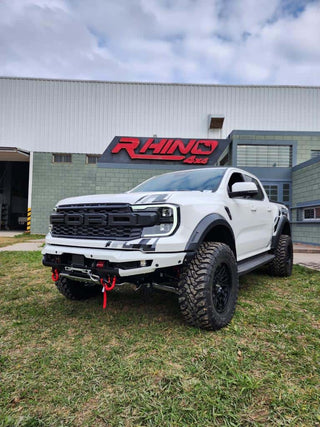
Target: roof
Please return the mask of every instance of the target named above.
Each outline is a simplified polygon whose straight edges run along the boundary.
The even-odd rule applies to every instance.
[[[97,83],[106,84],[135,85],[151,85],[174,86],[185,86],[216,87],[220,87],[253,88],[299,88],[304,89],[308,88],[313,89],[320,89],[320,86],[291,85],[261,85],[251,84],[253,85],[245,84],[222,84],[198,83],[158,82],[150,82],[128,81],[119,81],[97,80],[70,79],[47,78],[37,77],[26,77],[4,76],[0,76],[0,79],[20,80],[39,81],[67,82],[76,83]]]
[[[29,155],[30,153],[28,151],[22,150],[16,147],[0,147],[0,161],[8,161],[29,162]]]

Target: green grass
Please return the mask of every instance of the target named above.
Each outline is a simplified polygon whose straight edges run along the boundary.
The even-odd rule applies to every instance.
[[[0,253],[0,426],[215,426],[320,426],[320,273],[296,266],[292,277],[287,279],[271,278],[263,274],[251,274],[241,279],[241,289],[235,317],[228,327],[218,332],[206,332],[185,326],[181,318],[175,297],[168,294],[156,295],[146,302],[129,287],[109,292],[107,311],[102,311],[102,296],[83,302],[68,301],[58,293],[50,279],[50,270],[41,266],[40,252],[11,253]]]

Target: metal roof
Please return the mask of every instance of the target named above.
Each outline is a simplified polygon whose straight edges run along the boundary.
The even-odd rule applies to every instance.
[[[319,89],[320,86],[296,85],[277,85],[237,84],[223,84],[201,83],[190,83],[168,82],[149,82],[133,81],[95,80],[73,79],[44,78],[38,77],[24,77],[4,76],[0,76],[0,79],[20,80],[37,81],[69,82],[80,83],[91,83],[114,84],[129,84],[142,85],[155,85],[178,86],[189,86],[212,87],[235,87],[244,88],[246,87],[253,88],[257,87],[262,88],[312,88]]]
[[[32,151],[88,153],[102,153],[115,135],[196,138],[226,138],[233,129],[273,131],[320,131],[320,87],[294,86],[214,85],[163,83],[113,82],[0,77],[0,146],[13,146]],[[224,116],[223,130],[208,130],[209,116]]]

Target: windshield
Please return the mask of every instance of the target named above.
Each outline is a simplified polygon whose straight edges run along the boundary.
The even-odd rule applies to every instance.
[[[170,173],[154,177],[142,183],[130,191],[131,192],[177,191],[216,191],[226,170],[225,168],[216,168],[218,169],[208,168],[209,169],[191,170],[180,172]]]

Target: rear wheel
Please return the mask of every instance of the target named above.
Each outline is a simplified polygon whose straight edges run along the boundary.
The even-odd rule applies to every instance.
[[[69,279],[65,277],[60,277],[56,283],[56,285],[60,293],[68,299],[73,300],[82,300],[87,299],[98,294],[102,290],[101,286],[88,284],[84,282],[77,281]]]
[[[293,260],[293,247],[291,237],[287,235],[281,235],[274,253],[275,257],[269,265],[269,272],[272,276],[287,277],[292,274]]]
[[[232,319],[235,309],[238,293],[238,278],[236,261],[233,253],[229,247],[223,243],[205,242],[200,247],[196,254],[183,274],[178,286],[179,292],[179,303],[181,311],[187,323],[200,328],[210,330],[217,330],[227,325]]]

